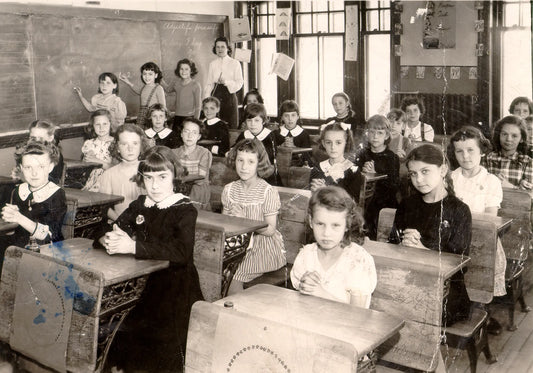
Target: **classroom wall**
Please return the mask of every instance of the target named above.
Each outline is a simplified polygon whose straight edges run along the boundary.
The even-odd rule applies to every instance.
[[[407,92],[419,91],[425,93],[477,94],[477,79],[472,79],[469,75],[470,67],[477,67],[476,45],[478,38],[478,34],[475,29],[475,22],[478,18],[478,13],[474,6],[474,1],[461,1],[445,2],[454,5],[455,17],[455,47],[446,49],[424,49],[422,45],[422,38],[425,18],[420,13],[426,6],[426,2],[420,1],[404,1],[401,16],[401,23],[404,31],[400,37],[401,52],[400,63],[401,67],[409,69],[407,76],[400,76],[400,91]],[[452,66],[460,68],[460,79],[451,79],[450,70]],[[435,67],[443,67],[445,79],[436,77]],[[417,66],[425,67],[424,78],[417,77],[416,72]]]

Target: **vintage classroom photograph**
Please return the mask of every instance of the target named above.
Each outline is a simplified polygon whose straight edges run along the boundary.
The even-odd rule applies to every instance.
[[[438,1],[396,0],[203,1],[169,0],[0,0],[0,373],[92,372],[101,373],[256,373],[347,373],[364,372],[533,373],[533,225],[533,55],[532,0]]]

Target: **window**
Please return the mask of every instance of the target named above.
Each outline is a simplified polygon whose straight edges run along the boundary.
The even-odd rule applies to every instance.
[[[532,59],[531,42],[531,5],[529,1],[505,1],[503,4],[503,22],[501,29],[502,33],[501,38],[501,97],[501,116],[506,115],[508,107],[513,99],[518,96],[532,97],[532,68],[531,63]]]
[[[300,108],[300,117],[305,118],[325,119],[335,114],[331,105],[331,97],[335,93],[343,90],[344,72],[344,3],[339,1],[315,1],[311,2],[295,2],[295,18],[294,37],[296,94],[295,98]]]
[[[277,115],[277,103],[278,99],[277,88],[277,76],[270,73],[272,56],[276,51],[275,28],[275,2],[263,2],[259,3],[250,3],[248,10],[250,14],[252,28],[251,32],[254,40],[252,57],[254,58],[255,76],[256,86],[250,88],[257,88],[263,98],[267,112],[270,116]]]
[[[365,75],[365,117],[367,118],[375,114],[381,114],[386,115],[390,107],[390,62],[391,58],[390,43],[390,1],[366,1],[366,6],[363,11],[363,27],[365,58],[364,77]]]

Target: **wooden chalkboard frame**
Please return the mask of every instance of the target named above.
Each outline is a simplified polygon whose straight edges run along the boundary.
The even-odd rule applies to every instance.
[[[221,23],[224,35],[228,35],[228,17],[220,15],[211,15],[180,13],[141,11],[129,10],[73,7],[58,5],[35,5],[7,3],[1,3],[0,8],[0,14],[10,14],[22,16],[33,16],[48,15],[72,17],[92,17],[117,20],[128,20],[151,21],[157,22],[162,21],[180,21],[204,23]],[[13,132],[0,133],[0,148],[4,148],[11,147],[18,143],[27,139],[28,134],[28,130],[18,130]],[[85,123],[75,123],[63,125],[59,123],[60,128],[58,132],[58,138],[63,139],[81,137],[84,132]],[[34,105],[38,105],[35,101]]]

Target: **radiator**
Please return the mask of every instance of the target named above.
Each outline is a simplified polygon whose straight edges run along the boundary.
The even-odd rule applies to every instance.
[[[436,134],[450,134],[464,125],[477,125],[474,121],[478,95],[448,94],[418,93],[419,92],[396,92],[392,94],[392,103],[393,107],[400,108],[402,99],[407,96],[416,96],[424,102],[425,108],[425,112],[421,119],[424,123],[432,125]]]

